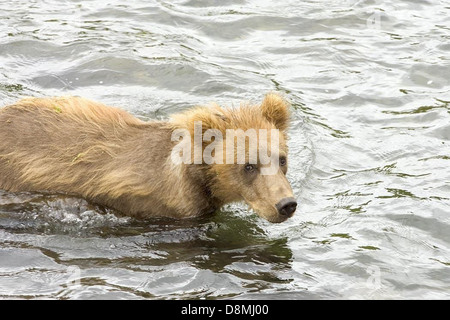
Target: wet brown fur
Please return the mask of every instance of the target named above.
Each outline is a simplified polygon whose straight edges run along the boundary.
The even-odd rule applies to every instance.
[[[156,121],[144,122],[122,110],[78,97],[42,98],[27,98],[0,110],[0,189],[15,192],[21,191],[61,193],[83,197],[92,202],[113,208],[127,215],[139,217],[167,216],[177,218],[192,217],[213,212],[225,203],[246,199],[236,191],[236,175],[226,173],[232,165],[174,165],[170,160],[170,153],[176,142],[171,141],[171,133],[178,128],[193,130],[193,121],[202,121],[207,128],[215,128],[223,131],[228,128],[278,128],[285,131],[289,116],[288,107],[277,94],[268,94],[261,106],[244,106],[238,109],[226,109],[219,107],[197,107],[176,115],[168,122]],[[284,141],[282,150],[287,151]]]

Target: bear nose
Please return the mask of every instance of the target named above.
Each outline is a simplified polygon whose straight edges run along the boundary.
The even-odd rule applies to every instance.
[[[284,198],[279,202],[275,205],[275,206],[279,213],[280,214],[284,216],[290,216],[295,212],[297,205],[297,203],[295,199],[291,197],[287,197],[289,198]]]

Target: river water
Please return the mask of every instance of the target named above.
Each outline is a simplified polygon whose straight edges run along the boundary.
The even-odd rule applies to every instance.
[[[381,1],[377,0],[318,0],[300,1],[230,0],[122,1],[0,0],[0,105],[11,103],[24,96],[79,95],[123,108],[142,119],[166,119],[169,114],[214,101],[224,105],[235,105],[244,100],[258,102],[268,90],[281,92],[292,104],[293,117],[290,129],[290,179],[300,204],[294,218],[276,226],[260,219],[241,204],[227,206],[213,217],[182,221],[165,220],[141,221],[106,212],[79,199],[48,195],[0,193],[0,298],[101,299],[105,298],[196,299],[400,299],[450,299],[450,3],[446,0]]]

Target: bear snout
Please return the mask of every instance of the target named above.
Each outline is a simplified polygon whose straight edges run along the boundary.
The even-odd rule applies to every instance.
[[[291,217],[296,210],[297,206],[297,201],[292,197],[286,197],[288,198],[284,198],[275,205],[276,209],[277,209],[279,214],[288,218]]]

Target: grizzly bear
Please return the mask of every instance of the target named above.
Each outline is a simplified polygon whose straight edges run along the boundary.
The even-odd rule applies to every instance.
[[[213,213],[225,204],[244,200],[257,214],[271,222],[281,222],[292,216],[297,206],[291,187],[286,177],[287,165],[286,131],[289,119],[289,108],[285,100],[275,93],[268,93],[260,105],[244,104],[238,108],[223,108],[217,105],[206,107],[196,107],[175,115],[167,121],[143,121],[122,110],[78,97],[27,98],[0,109],[0,189],[13,192],[41,192],[71,195],[83,198],[94,204],[112,208],[123,214],[140,218],[161,217],[188,218]],[[239,153],[233,141],[244,137],[245,148],[249,148],[249,129],[280,131],[274,147],[273,137],[256,132],[258,142],[262,142],[269,159],[275,159],[278,165],[272,174],[262,174],[262,170],[270,164],[262,162],[259,157],[251,163],[249,149],[243,153],[245,160],[237,163],[224,161],[209,162],[205,161],[174,161],[174,149],[181,150],[180,136],[174,137],[174,131],[193,133],[187,144],[203,153],[208,147],[207,139],[195,139],[196,124],[201,124],[201,135],[209,129],[218,134],[236,130],[236,134],[222,145],[209,152],[222,161],[227,153],[234,161]],[[193,152],[182,159],[192,160]]]

